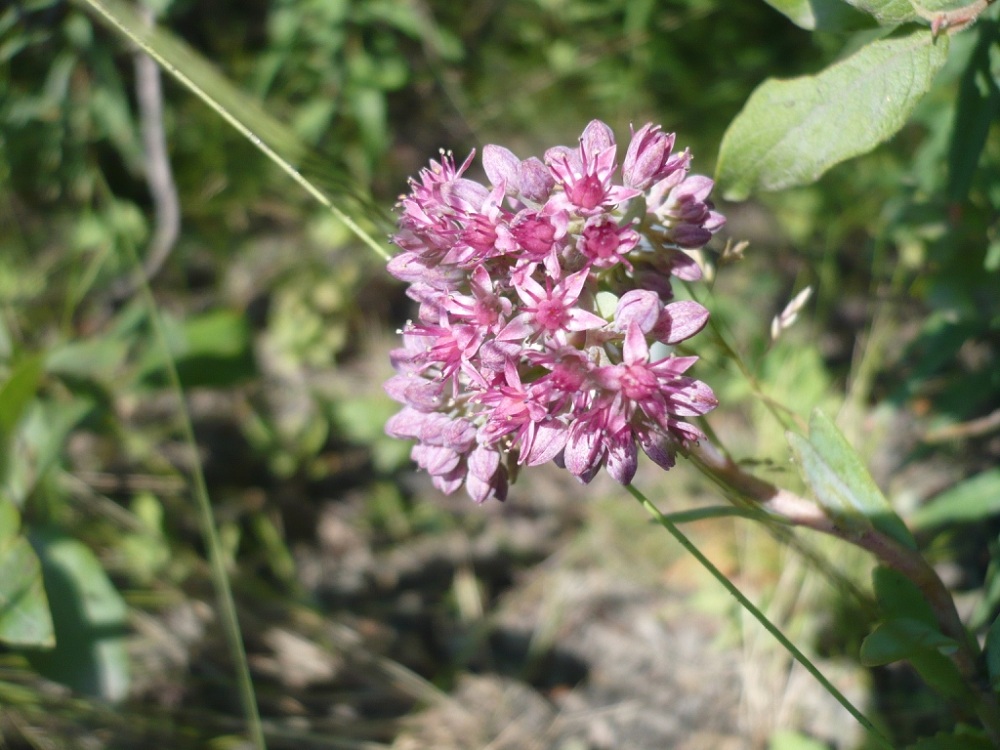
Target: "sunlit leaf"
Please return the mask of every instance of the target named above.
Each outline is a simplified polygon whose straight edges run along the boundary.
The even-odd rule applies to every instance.
[[[825,750],[829,747],[826,743],[808,737],[798,732],[786,729],[777,731],[771,735],[767,750]]]
[[[41,568],[38,558],[27,539],[19,533],[20,519],[18,511],[11,502],[0,498],[0,642],[12,646],[50,647],[55,644],[54,628],[43,584]]]
[[[934,38],[929,30],[917,30],[905,35],[878,40],[816,75],[786,80],[768,80],[758,87],[724,135],[716,175],[726,199],[743,200],[755,191],[776,190],[815,182],[828,168],[871,150],[901,129],[918,101],[929,89],[934,75],[947,59],[947,37]]]
[[[843,524],[853,529],[876,528],[912,550],[916,548],[915,541],[875,483],[860,457],[835,426],[819,410],[815,410],[810,421],[810,435],[808,439],[791,432],[787,437],[805,480],[826,512]]]
[[[1000,514],[1000,467],[982,472],[933,497],[912,516],[911,521],[916,527],[925,529],[950,523],[972,523]]]
[[[861,28],[871,23],[866,16],[854,10],[842,0],[765,0],[768,4],[787,17],[799,27],[810,30],[829,31],[840,31]]]
[[[38,387],[42,373],[42,362],[40,357],[31,357],[25,359],[16,366],[7,381],[0,388],[0,448],[2,448],[5,440],[15,427],[33,398]]]
[[[882,25],[893,26],[917,20],[919,17],[910,0],[844,0],[850,5],[872,16]]]
[[[70,432],[93,408],[92,402],[83,398],[77,398],[67,402],[37,401],[32,403],[12,443],[9,455],[10,459],[0,489],[7,493],[7,497],[20,506],[48,470],[59,460]]]
[[[49,652],[28,652],[29,660],[41,673],[82,693],[103,698],[110,701],[119,701],[127,695],[129,683],[129,662],[125,647],[127,616],[126,605],[91,551],[81,543],[58,532],[32,533],[31,539],[41,561],[45,585],[55,625],[56,647]]]

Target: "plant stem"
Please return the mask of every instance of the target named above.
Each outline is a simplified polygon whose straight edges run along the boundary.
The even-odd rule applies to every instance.
[[[778,627],[737,588],[691,541],[670,518],[664,514],[640,491],[633,486],[629,485],[625,488],[632,494],[655,520],[673,536],[677,542],[736,599],[740,606],[750,613],[786,650],[795,659],[868,731],[879,747],[892,750],[892,746],[868,718],[863,715],[781,631]]]
[[[833,536],[870,552],[881,562],[903,574],[922,591],[942,631],[959,645],[951,658],[969,689],[976,712],[995,745],[1000,749],[1000,706],[979,669],[980,655],[978,646],[965,627],[955,607],[954,599],[934,570],[920,554],[873,528],[859,530],[842,528],[815,503],[775,486],[748,473],[706,440],[690,451],[690,457],[701,470],[722,486],[753,503],[781,522],[812,529]]]
[[[197,456],[197,444],[192,423],[174,358],[171,352],[158,309],[146,276],[139,275],[139,290],[149,311],[153,329],[164,358],[164,365],[171,388],[178,397],[178,408],[184,441],[195,454],[192,471],[193,489],[201,530],[205,538],[206,549],[222,627],[236,674],[239,696],[247,722],[247,730],[253,746],[258,750],[266,750],[266,743],[234,599],[204,474]],[[127,245],[132,264],[137,273],[142,274],[141,264],[133,246]]]

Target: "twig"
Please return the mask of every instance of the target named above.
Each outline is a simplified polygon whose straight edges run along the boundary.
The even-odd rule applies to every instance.
[[[984,435],[994,431],[1000,429],[1000,408],[988,415],[958,424],[951,425],[928,431],[922,437],[923,443],[934,444]]]
[[[180,213],[179,200],[170,164],[163,121],[163,94],[159,67],[149,55],[139,48],[134,55],[136,93],[145,158],[146,179],[154,209],[154,231],[141,269],[118,281],[112,288],[111,295],[117,302],[132,296],[143,282],[148,282],[159,273],[176,244],[180,229]],[[140,4],[138,12],[143,22],[151,28],[155,22],[155,13],[150,7]]]

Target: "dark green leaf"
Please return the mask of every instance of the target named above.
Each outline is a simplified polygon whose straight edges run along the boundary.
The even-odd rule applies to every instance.
[[[961,80],[948,160],[948,198],[953,201],[964,201],[971,186],[991,126],[1000,116],[1000,87],[991,70],[990,52],[1000,36],[1000,24],[990,19],[977,24],[978,41]]]
[[[952,651],[958,647],[954,640],[942,634],[936,629],[923,622],[906,618],[891,619],[878,625],[872,633],[864,639],[861,648],[861,662],[866,666],[878,666],[913,657],[924,652]]]
[[[1000,468],[995,468],[978,474],[935,496],[916,512],[911,519],[915,527],[925,529],[950,523],[971,523],[980,521],[1000,513]]]
[[[983,730],[960,725],[956,730],[936,734],[932,737],[924,738],[909,746],[904,750],[994,750],[995,746]]]
[[[993,622],[988,631],[985,644],[985,657],[991,686],[994,691],[1000,690],[1000,615]]]
[[[905,35],[880,39],[816,75],[781,81],[772,79],[759,86],[727,130],[720,149],[717,177],[726,198],[739,201],[760,190],[776,190],[815,182],[828,168],[871,150],[901,129],[914,107],[930,87],[934,75],[947,59],[947,37],[933,38],[929,30],[917,30]]]
[[[770,5],[787,17],[795,24],[803,29],[834,32],[862,28],[871,23],[866,16],[852,9],[842,0],[764,0]]]
[[[187,387],[203,386],[222,387],[239,383],[255,376],[256,368],[251,345],[251,334],[248,322],[242,314],[228,310],[215,310],[180,321],[164,316],[163,320],[166,339],[183,385]],[[167,382],[164,373],[164,353],[156,339],[140,363],[140,379],[156,384]]]
[[[964,701],[969,699],[969,688],[966,682],[951,659],[936,651],[926,650],[914,654],[908,658],[909,663],[913,666],[927,684],[943,695],[954,700]]]
[[[20,520],[18,511],[11,502],[0,499],[0,641],[10,646],[31,647],[52,647],[55,643],[53,624],[44,588],[40,563],[28,540],[19,533]]]
[[[923,593],[913,582],[901,573],[891,568],[880,566],[873,570],[873,589],[885,620],[902,619],[915,620],[933,628],[937,628],[937,620]]]
[[[106,575],[93,553],[80,542],[54,531],[32,534],[31,538],[42,564],[42,570],[55,626],[56,646],[52,651],[27,654],[32,665],[47,677],[67,685],[82,693],[114,701],[122,700],[127,694],[129,683],[129,664],[125,646],[127,612],[125,603]]]

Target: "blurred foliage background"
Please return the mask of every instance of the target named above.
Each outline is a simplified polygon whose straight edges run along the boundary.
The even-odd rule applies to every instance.
[[[151,285],[193,418],[198,450],[187,444],[149,308],[134,284],[135,258],[149,259],[165,220],[149,186],[135,51],[79,5],[58,0],[11,0],[0,9],[0,509],[0,576],[34,587],[0,594],[25,604],[0,610],[0,730],[8,747],[237,746],[239,711],[211,617],[211,583],[188,479],[196,462],[206,473],[273,746],[320,747],[392,742],[400,719],[468,666],[460,653],[442,654],[430,626],[465,611],[452,567],[429,583],[378,582],[387,554],[420,540],[478,533],[488,520],[438,499],[410,476],[407,447],[384,438],[381,424],[396,408],[380,391],[394,330],[408,317],[408,303],[372,253],[199,100],[169,78],[163,81],[161,119],[180,214]],[[732,239],[752,241],[742,264],[720,270],[705,300],[747,369],[707,350],[700,371],[724,403],[716,429],[738,454],[787,479],[782,431],[759,404],[764,392],[804,415],[815,405],[847,409],[849,431],[870,454],[876,477],[908,519],[938,492],[966,493],[967,516],[924,514],[919,528],[960,589],[983,595],[977,622],[992,621],[1000,591],[982,590],[997,536],[1000,372],[1000,126],[981,112],[998,111],[997,20],[993,13],[953,40],[949,62],[912,121],[892,143],[833,170],[815,185],[724,206]],[[694,152],[694,170],[711,175],[721,136],[754,87],[766,78],[816,72],[865,37],[804,32],[762,2],[703,0],[254,0],[250,2],[150,1],[158,21],[311,148],[302,170],[382,237],[392,230],[388,210],[411,176],[443,147],[462,155],[484,143],[502,143],[523,157],[575,140],[588,120],[602,118],[624,139],[630,123],[660,122]],[[487,604],[551,549],[507,542],[502,571],[473,566],[473,578]],[[807,283],[817,290],[805,320],[775,343],[768,340],[769,320]],[[942,721],[933,702],[912,701],[894,725],[900,736]],[[837,624],[818,640],[832,653],[847,650],[859,634]],[[333,572],[322,562],[346,537],[366,561],[354,569],[338,551]],[[407,587],[433,591],[421,600],[431,616],[398,606]],[[286,676],[311,660],[330,674],[294,683]],[[576,508],[557,514],[569,534],[590,521]],[[290,637],[307,656],[279,665]],[[969,164],[958,144],[971,138],[984,144]],[[830,591],[825,607],[852,611]]]

